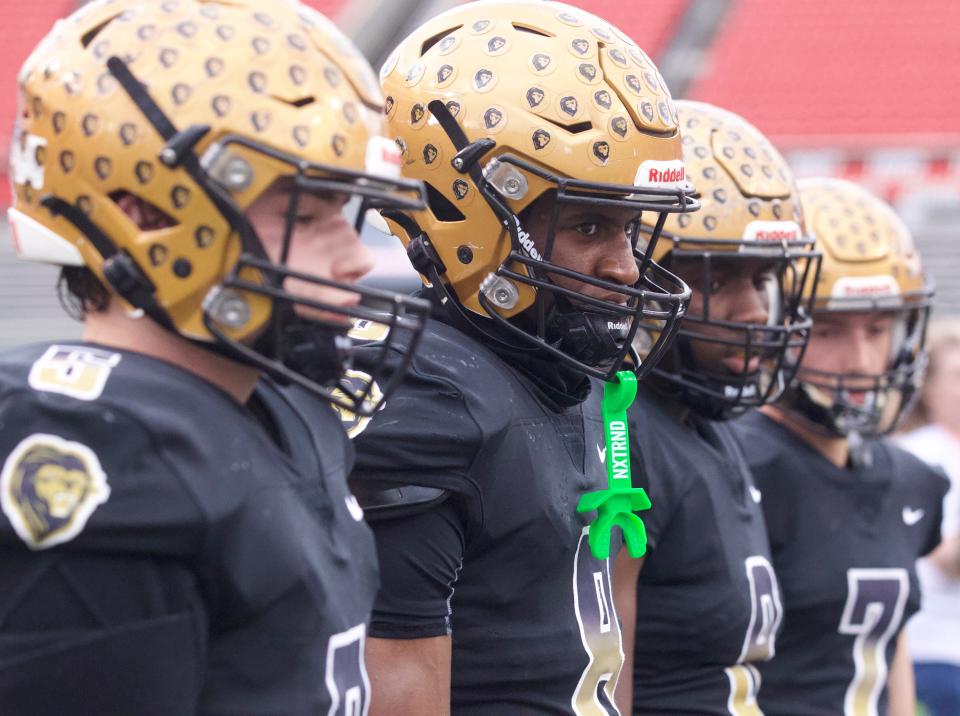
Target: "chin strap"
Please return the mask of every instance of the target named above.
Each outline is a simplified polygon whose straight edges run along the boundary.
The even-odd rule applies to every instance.
[[[851,466],[857,469],[870,469],[873,464],[872,446],[859,432],[853,431],[848,434],[847,438],[849,449],[849,461]]]
[[[637,559],[645,555],[647,543],[645,525],[635,512],[650,509],[651,503],[644,489],[633,487],[631,478],[629,432],[626,411],[635,399],[637,391],[637,378],[631,371],[619,371],[613,380],[605,383],[601,407],[605,431],[608,484],[606,489],[595,491],[582,495],[576,508],[579,513],[594,511],[598,513],[590,527],[588,540],[593,557],[602,560],[609,558],[612,527],[620,527],[630,556]]]

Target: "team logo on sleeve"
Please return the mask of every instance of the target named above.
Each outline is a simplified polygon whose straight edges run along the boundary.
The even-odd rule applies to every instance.
[[[32,366],[28,379],[30,387],[38,391],[59,393],[81,400],[92,401],[100,397],[112,370],[121,360],[120,354],[84,346],[52,345]]]
[[[48,434],[36,433],[22,440],[7,458],[0,473],[0,503],[3,511],[20,537],[31,549],[39,550],[69,541],[80,533],[97,507],[107,501],[110,491],[106,476],[95,453],[85,445]]]
[[[360,393],[369,386],[369,394],[365,403],[371,405],[380,404],[380,409],[384,407],[382,390],[369,374],[352,369],[347,371],[341,381],[347,383],[349,389],[355,393]],[[340,419],[341,423],[349,438],[354,438],[363,432],[372,418],[360,416],[345,408],[335,404],[331,406]],[[337,397],[346,400],[347,396],[341,389],[337,388],[333,392]]]
[[[390,327],[386,323],[368,319],[355,319],[352,328],[348,331],[347,335],[352,341],[363,344],[376,343],[384,341],[390,333]],[[385,314],[385,321],[388,317]]]

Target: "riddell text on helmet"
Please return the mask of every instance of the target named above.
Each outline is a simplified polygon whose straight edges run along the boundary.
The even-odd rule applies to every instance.
[[[770,231],[758,231],[754,237],[756,240],[767,241],[796,240],[798,238],[797,233],[793,230],[772,230]]]
[[[647,181],[652,184],[673,183],[677,183],[685,181],[685,167],[660,170],[651,167],[648,171]]]

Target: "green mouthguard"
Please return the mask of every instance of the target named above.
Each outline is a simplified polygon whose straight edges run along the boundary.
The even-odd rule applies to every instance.
[[[630,460],[629,431],[626,411],[635,399],[637,391],[637,377],[630,371],[619,371],[613,380],[605,383],[601,406],[605,431],[606,449],[607,489],[587,493],[581,496],[577,508],[580,513],[594,511],[598,513],[590,527],[588,541],[593,557],[603,560],[609,558],[612,527],[620,526],[630,557],[639,558],[645,554],[647,541],[645,527],[642,520],[635,512],[650,509],[651,503],[644,489],[632,487]]]

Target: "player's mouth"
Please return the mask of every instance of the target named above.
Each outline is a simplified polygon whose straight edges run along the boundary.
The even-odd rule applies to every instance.
[[[720,360],[722,364],[731,374],[738,375],[751,375],[757,372],[760,366],[760,356],[753,355],[745,361],[744,356],[729,356]]]

